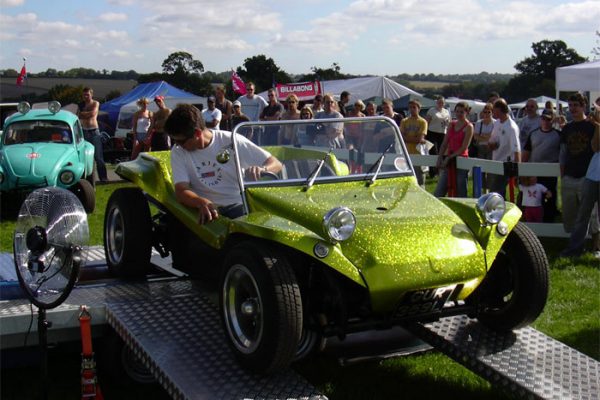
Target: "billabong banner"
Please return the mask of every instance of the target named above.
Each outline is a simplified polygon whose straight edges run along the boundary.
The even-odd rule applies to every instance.
[[[277,93],[278,100],[283,100],[291,94],[295,94],[299,100],[311,100],[318,94],[322,94],[322,85],[318,80],[313,82],[292,83],[286,84],[277,84],[275,88]]]

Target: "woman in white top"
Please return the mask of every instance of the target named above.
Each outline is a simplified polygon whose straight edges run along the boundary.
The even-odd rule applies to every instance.
[[[131,159],[132,160],[136,159],[140,152],[149,150],[150,143],[149,140],[150,138],[148,132],[151,122],[152,112],[147,109],[149,101],[147,98],[140,98],[137,103],[139,110],[134,113],[132,122],[133,136],[133,143]]]

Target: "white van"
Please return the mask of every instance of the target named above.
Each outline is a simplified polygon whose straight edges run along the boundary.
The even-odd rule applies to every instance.
[[[133,115],[139,108],[136,100],[121,107],[118,117],[114,136],[118,138],[125,138],[132,130]],[[207,107],[207,98],[196,96],[194,97],[186,97],[182,98],[172,97],[166,97],[164,100],[166,107],[173,109],[180,103],[191,104],[195,106],[202,111],[203,109]],[[151,98],[147,108],[153,112],[155,112],[159,109]]]

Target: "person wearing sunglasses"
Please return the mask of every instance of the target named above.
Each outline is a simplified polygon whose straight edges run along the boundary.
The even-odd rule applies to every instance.
[[[172,179],[177,200],[184,205],[198,210],[199,215],[198,222],[203,224],[216,220],[221,214],[233,219],[244,214],[234,157],[221,157],[224,150],[230,148],[232,141],[232,133],[227,131],[211,130],[207,128],[199,110],[191,104],[179,104],[172,112],[166,122],[164,128],[174,144],[171,155]],[[236,140],[238,156],[246,178],[250,180],[258,180],[263,173],[278,173],[282,167],[280,161],[265,150],[257,146],[242,135],[237,135]]]

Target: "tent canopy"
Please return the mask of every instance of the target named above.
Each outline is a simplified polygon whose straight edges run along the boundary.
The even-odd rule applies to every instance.
[[[420,94],[386,77],[378,76],[373,77],[365,77],[346,79],[322,81],[323,93],[331,93],[338,98],[343,91],[348,91],[350,94],[349,104],[352,104],[359,99],[363,100],[377,97],[395,100],[408,94],[420,95]],[[267,91],[258,94],[267,100]]]
[[[563,67],[556,68],[556,89],[557,93],[561,91],[600,91],[600,60],[589,62]]]
[[[106,111],[109,115],[109,121],[112,126],[116,126],[118,117],[121,107],[129,103],[134,102],[143,97],[151,99],[158,95],[162,95],[166,98],[172,97],[185,98],[197,98],[199,103],[201,102],[202,98],[177,88],[164,81],[157,81],[138,85],[129,92],[121,96],[103,104],[99,107],[101,111]]]
[[[555,109],[556,107],[556,99],[554,98],[549,97],[545,96],[539,96],[535,98],[535,99],[538,105],[539,110],[544,108],[547,101],[551,101],[554,105]],[[509,104],[509,107],[515,109],[520,109],[524,107],[525,107],[527,100],[523,100],[523,101],[515,103]],[[563,106],[563,107],[567,107],[568,103],[565,101],[559,101],[559,104]]]

